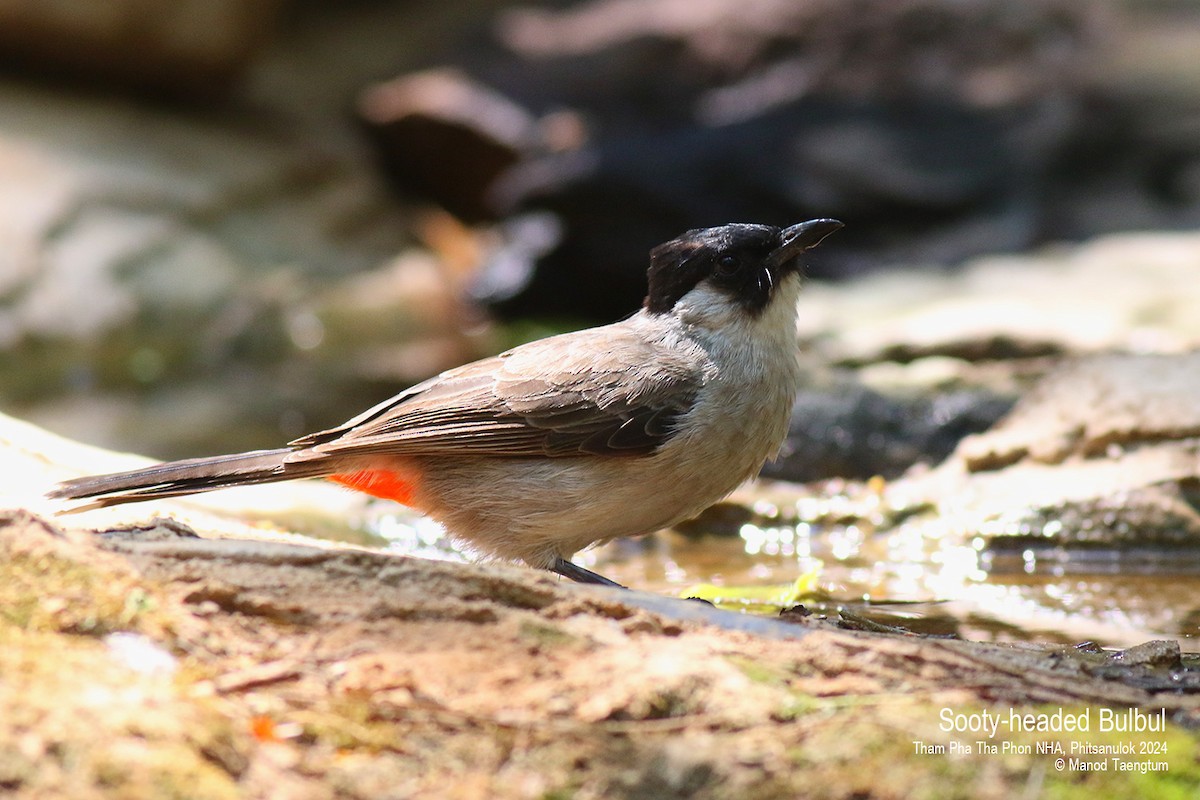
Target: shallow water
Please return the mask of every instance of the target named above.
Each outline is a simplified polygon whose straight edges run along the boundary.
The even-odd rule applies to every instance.
[[[801,530],[776,529],[763,532],[750,529],[735,537],[688,536],[667,532],[644,540],[615,543],[580,558],[591,567],[623,583],[650,591],[677,593],[700,581],[730,587],[787,584],[816,571],[816,593],[801,601],[810,612],[835,616],[841,608],[882,623],[924,633],[953,634],[980,641],[1032,641],[1074,644],[1089,640],[1105,646],[1124,647],[1156,638],[1181,638],[1185,650],[1200,651],[1200,553],[1141,551],[1135,554],[1090,552],[1078,559],[1025,552],[1018,564],[969,547],[943,547],[934,542],[905,551],[902,535],[802,526]],[[778,609],[757,609],[759,613],[777,613]],[[722,605],[737,606],[736,599]]]
[[[1184,651],[1200,651],[1200,551],[1170,551],[1147,548],[1132,552],[1098,551],[1068,554],[1055,549],[991,552],[980,539],[959,546],[929,535],[928,530],[902,524],[884,532],[867,524],[825,525],[800,522],[767,526],[748,521],[732,524],[718,513],[710,521],[689,525],[687,535],[672,530],[635,540],[620,540],[579,555],[576,561],[630,587],[675,596],[700,583],[714,584],[730,592],[717,605],[776,615],[782,608],[741,598],[741,587],[786,586],[803,577],[814,579],[815,591],[799,600],[809,612],[835,617],[842,609],[876,622],[923,633],[954,635],[981,641],[1077,644],[1089,640],[1104,646],[1124,647],[1156,638],[1180,638]],[[442,536],[439,526],[429,521],[381,509],[379,515],[364,525],[392,551],[425,557],[465,560]]]

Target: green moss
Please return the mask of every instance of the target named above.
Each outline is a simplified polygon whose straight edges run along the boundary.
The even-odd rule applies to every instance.
[[[1200,784],[1200,765],[1195,758],[1200,736],[1169,724],[1166,733],[1137,734],[1097,732],[1097,708],[1092,707],[1090,732],[1007,732],[1002,726],[993,740],[985,733],[941,733],[938,724],[940,705],[894,698],[868,705],[842,705],[835,714],[817,714],[826,701],[809,697],[810,707],[791,721],[807,728],[803,747],[789,748],[787,756],[812,796],[862,794],[866,796],[919,798],[988,797],[1022,796],[1034,788],[1033,796],[1061,800],[1093,800],[1097,797],[1191,798]],[[1142,773],[1116,771],[1109,756],[1074,756],[1109,763],[1107,772],[1072,771],[1069,765],[1072,743],[1113,744],[1144,741],[1165,744],[1166,754],[1122,756],[1122,762],[1164,761],[1165,771]],[[1058,708],[1015,707],[1016,714],[1054,713]],[[984,707],[954,706],[952,712],[970,715],[981,712]],[[945,750],[919,752],[916,741]],[[988,709],[1007,718],[1008,706]],[[977,745],[981,740],[997,748],[995,752]],[[1065,713],[1078,713],[1084,709],[1067,707]],[[1059,757],[1064,759],[1063,769],[1055,765]]]
[[[828,703],[822,703],[819,699],[799,694],[793,694],[781,703],[779,707],[770,715],[773,720],[783,722],[792,722],[820,710],[823,706],[828,706]]]
[[[644,708],[636,709],[636,715],[641,718],[648,719],[667,719],[681,717],[698,712],[697,699],[692,692],[677,688],[672,688],[652,692],[646,699]]]
[[[210,762],[184,741],[141,743],[132,747],[116,747],[111,744],[94,752],[91,767],[96,784],[104,789],[106,794],[126,800],[228,800],[240,797],[237,787],[228,774]]]
[[[538,646],[557,647],[572,644],[578,641],[577,637],[556,626],[531,620],[521,620],[518,629],[519,636],[533,640]]]
[[[741,655],[726,656],[726,660],[753,682],[772,686],[781,686],[786,684],[789,676],[776,666],[763,663]]]
[[[161,627],[162,620],[156,619],[157,603],[144,588],[136,584],[131,577],[106,574],[81,563],[44,553],[35,554],[13,553],[0,561],[0,626],[6,623],[28,631],[49,631],[100,636],[114,631],[136,629],[154,621],[152,627]]]
[[[367,696],[348,695],[340,698],[326,706],[297,711],[289,720],[298,723],[304,730],[304,739],[329,746],[340,751],[363,752],[377,752],[397,749],[398,745],[403,740],[394,721],[383,718]]]
[[[219,700],[193,696],[189,683],[135,675],[109,655],[104,645],[95,639],[48,630],[29,630],[10,625],[0,625],[0,708],[0,784],[30,792],[30,796],[66,796],[76,798],[193,798],[215,800],[239,797],[237,778],[248,762],[249,739]],[[31,733],[46,748],[42,753],[27,751]]]

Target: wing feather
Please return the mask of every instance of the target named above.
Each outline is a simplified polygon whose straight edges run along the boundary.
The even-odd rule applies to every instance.
[[[690,410],[705,378],[704,361],[697,352],[659,342],[649,342],[620,324],[535,341],[497,356],[449,371],[409,389],[336,428],[293,441],[292,461],[348,455],[469,455],[504,457],[604,455],[643,455],[655,451],[675,433],[679,418]]]

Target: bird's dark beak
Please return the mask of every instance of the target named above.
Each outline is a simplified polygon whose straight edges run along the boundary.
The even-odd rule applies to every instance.
[[[784,229],[781,234],[782,244],[769,254],[767,261],[768,266],[778,268],[792,260],[801,253],[816,246],[829,235],[844,226],[840,221],[829,219],[817,219],[800,223]]]

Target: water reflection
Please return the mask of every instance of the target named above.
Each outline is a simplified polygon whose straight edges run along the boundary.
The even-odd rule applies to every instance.
[[[1069,644],[1090,638],[1107,646],[1127,646],[1158,637],[1195,638],[1200,632],[1200,552],[1166,552],[1152,548],[1130,551],[1068,551],[1062,548],[1025,546],[1014,552],[989,549],[986,531],[974,536],[950,535],[949,524],[925,519],[884,529],[872,525],[885,511],[875,502],[874,514],[858,514],[851,498],[804,498],[791,505],[765,501],[754,504],[755,520],[741,524],[734,535],[704,535],[702,525],[688,527],[688,535],[668,531],[643,540],[614,544],[587,554],[589,566],[625,583],[651,591],[674,593],[699,581],[725,587],[785,585],[819,566],[818,594],[804,605],[818,614],[844,608],[917,631],[960,635],[983,641],[1048,641]],[[827,520],[856,519],[847,524]]]
[[[888,529],[886,519],[896,510],[883,507],[878,494],[868,492],[865,499],[846,496],[804,497],[789,503],[763,498],[737,512],[718,508],[708,525],[705,518],[686,527],[686,532],[668,531],[639,539],[624,539],[579,554],[576,561],[617,581],[646,591],[674,594],[693,584],[708,583],[720,587],[758,587],[793,584],[800,576],[816,575],[817,594],[803,602],[812,612],[836,614],[840,608],[916,631],[956,634],[984,641],[1049,641],[1067,644],[1090,639],[1108,646],[1127,646],[1158,637],[1193,638],[1200,634],[1200,552],[1156,549],[1068,551],[1060,547],[1026,544],[1010,549],[997,548],[984,530],[965,537],[938,520],[901,521]],[[382,503],[362,525],[387,550],[419,557],[463,561],[470,558],[447,540],[439,524]]]

